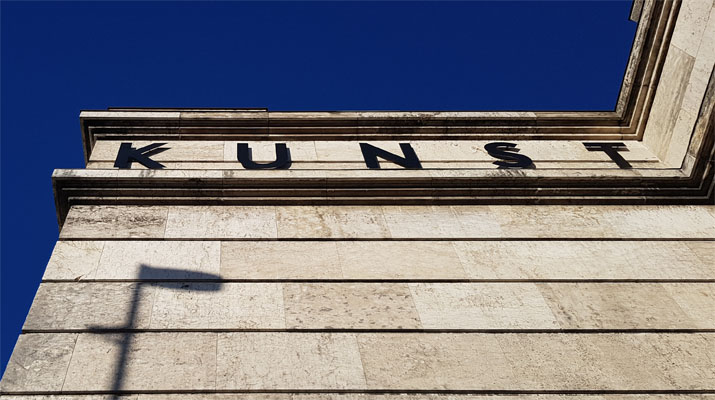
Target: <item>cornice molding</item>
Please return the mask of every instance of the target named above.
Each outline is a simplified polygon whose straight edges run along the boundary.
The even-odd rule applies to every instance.
[[[711,74],[682,168],[651,170],[546,171],[542,170],[470,170],[468,176],[458,171],[331,171],[159,170],[58,170],[52,177],[60,226],[73,204],[184,204],[189,205],[212,204],[502,204],[713,204],[714,80]],[[572,112],[518,111],[492,112],[455,111],[396,111],[274,112],[263,108],[241,109],[150,109],[114,108],[102,111],[82,111],[80,119],[87,161],[97,140],[267,140],[276,141],[299,140],[514,140],[642,140],[660,80],[680,6],[680,1],[643,1],[638,12],[639,24],[615,111]]]

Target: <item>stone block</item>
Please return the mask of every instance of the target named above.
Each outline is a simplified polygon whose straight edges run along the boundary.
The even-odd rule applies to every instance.
[[[66,372],[72,356],[78,334],[72,333],[62,333],[58,334],[24,334],[20,335],[0,383],[0,391],[5,392],[11,392],[54,391],[59,392],[62,388]]]
[[[276,332],[270,333],[248,332],[218,333],[218,351],[217,390],[258,390],[262,389],[277,390],[346,389],[365,389],[365,379],[356,341],[355,334],[337,333],[298,333]]]
[[[390,389],[395,390],[491,390],[509,387],[514,378],[511,367],[504,356],[495,335],[456,334],[376,333],[358,334],[358,342],[368,388],[376,390]]]
[[[671,41],[672,44],[688,54],[693,56],[697,55],[705,28],[708,22],[708,19],[714,3],[710,0],[692,0],[690,1],[684,1],[680,7],[677,20]]]
[[[343,206],[339,207],[333,206],[322,207],[308,206],[282,206],[276,208],[278,231],[278,238],[383,238],[391,237],[386,223],[379,207],[351,206]]]
[[[221,243],[221,276],[227,279],[333,279],[340,280],[342,276],[336,241],[231,241]]]
[[[276,238],[276,216],[274,207],[212,206],[179,206],[169,208],[165,238]]]
[[[111,283],[90,283],[58,282],[56,283],[44,283],[40,285],[23,328],[27,330],[72,330],[95,329],[140,329],[149,327],[154,290],[149,284],[115,282]]]
[[[697,327],[694,321],[685,313],[664,287],[667,284],[641,283],[634,284],[628,283],[537,283],[562,328],[567,329],[692,329]],[[699,285],[694,283],[693,290]]]
[[[708,279],[713,276],[713,269],[707,270],[707,266],[689,246],[701,246],[712,249],[712,242],[648,241],[567,241],[561,240],[549,241],[462,241],[452,243],[469,277],[474,279]]]
[[[79,335],[63,387],[63,391],[105,391],[126,390],[130,391],[213,390],[216,386],[216,333],[176,332],[162,333],[118,334],[96,334],[84,333]]]
[[[667,284],[662,284],[665,290],[679,306],[682,311],[692,322],[693,328],[702,329],[715,329],[715,297],[715,283],[669,283]]]
[[[85,238],[163,238],[166,223],[168,208],[159,206],[72,206],[61,229],[60,239]]]
[[[43,276],[43,280],[73,280],[94,279],[104,245],[104,241],[57,241]]]
[[[531,283],[410,283],[409,286],[423,326],[428,329],[557,329],[559,324],[535,284]]]
[[[97,279],[145,279],[158,280],[216,279],[219,275],[221,253],[220,242],[216,241],[107,241],[100,260],[96,275]]]
[[[456,254],[450,242],[444,241],[338,241],[337,247],[343,275],[345,279],[464,279],[466,275]]]
[[[177,282],[156,284],[156,293],[151,314],[151,329],[284,329],[286,324],[284,315],[283,294],[281,285],[277,283],[218,283]]]
[[[345,329],[421,329],[420,320],[411,297],[410,291],[406,284],[374,283],[301,283],[291,284],[285,283],[284,287],[286,323],[286,328],[309,329],[322,329],[326,328]]]

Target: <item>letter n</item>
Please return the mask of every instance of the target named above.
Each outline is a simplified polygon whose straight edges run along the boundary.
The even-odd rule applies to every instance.
[[[402,157],[366,143],[360,143],[361,151],[367,167],[370,169],[380,169],[380,165],[377,157],[381,158],[399,165],[407,169],[421,169],[422,167],[420,162],[415,152],[409,143],[401,143],[399,144],[404,156]]]

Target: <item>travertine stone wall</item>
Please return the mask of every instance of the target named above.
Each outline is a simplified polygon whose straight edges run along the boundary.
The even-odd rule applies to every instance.
[[[124,392],[142,399],[157,391],[182,399],[185,392],[335,392],[314,397],[343,398],[338,392],[445,392],[461,398],[477,392],[510,393],[674,392],[682,395],[715,390],[715,280],[715,207],[665,206],[501,206],[205,207],[75,206],[70,211],[2,383],[4,393],[72,393],[75,399],[102,392]]]
[[[330,400],[486,400],[496,398],[508,400],[715,400],[715,205],[578,205],[585,204],[701,204],[710,198],[715,51],[715,12],[713,0],[689,0],[681,2],[636,1],[632,16],[641,22],[615,112],[269,112],[265,110],[115,110],[81,113],[88,170],[58,170],[53,174],[61,232],[0,387],[3,398],[18,400],[194,400]],[[381,170],[366,170],[358,142],[367,142],[400,155],[399,142],[411,142],[425,169],[406,170],[384,161]],[[236,145],[239,138],[249,138],[255,162],[273,161],[275,142],[288,142],[293,162],[290,170],[243,170],[237,160]],[[161,141],[169,149],[152,157],[167,168],[148,171],[135,162],[128,171],[113,168],[122,141],[137,147]],[[483,144],[493,141],[514,141],[538,168],[521,170],[496,169]],[[630,151],[621,153],[635,168],[622,170],[602,152],[587,152],[584,140],[624,140]],[[475,204],[433,201],[441,196],[513,204],[528,196],[532,205],[400,205],[395,204]],[[369,190],[372,202],[344,206],[352,194]],[[524,178],[534,186],[504,186],[505,182]],[[567,205],[540,205],[561,196]],[[500,190],[513,196],[489,197]]]
[[[668,166],[680,168],[686,157],[698,116],[703,112],[710,113],[712,100],[705,97],[708,83],[711,79],[715,65],[715,3],[711,0],[687,0],[682,2],[667,53],[660,80],[649,116],[643,139],[645,145],[649,148]],[[697,154],[689,154],[691,161]]]

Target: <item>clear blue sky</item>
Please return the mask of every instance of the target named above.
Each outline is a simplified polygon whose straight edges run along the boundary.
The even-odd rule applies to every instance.
[[[154,107],[267,107],[272,110],[613,110],[637,24],[627,20],[631,2],[447,2],[279,3],[213,2],[209,3],[1,2],[1,112],[0,116],[1,186],[1,330],[0,364],[4,370],[58,235],[50,175],[54,168],[83,168],[83,157],[78,118],[81,109],[104,109],[109,106]]]

